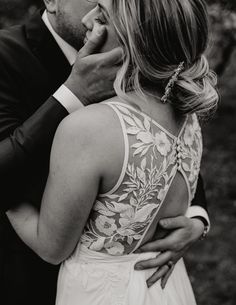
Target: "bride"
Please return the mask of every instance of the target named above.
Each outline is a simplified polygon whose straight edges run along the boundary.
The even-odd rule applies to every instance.
[[[216,108],[218,97],[214,87],[216,83],[215,76],[209,69],[208,63],[204,55],[208,40],[206,7],[202,0],[99,0],[96,6],[82,19],[87,31],[85,42],[89,39],[96,27],[105,26],[107,30],[107,41],[104,47],[104,51],[120,45],[123,49],[123,63],[114,84],[117,96],[100,104],[89,106],[70,115],[61,123],[56,133],[51,153],[50,170],[39,213],[32,205],[25,203],[7,213],[12,224],[19,235],[41,258],[55,265],[62,262],[58,280],[57,305],[100,305],[142,305],[194,305],[195,301],[183,260],[178,261],[165,289],[161,289],[160,280],[148,289],[146,282],[153,270],[135,271],[133,267],[137,261],[156,257],[158,253],[137,253],[138,248],[151,239],[156,231],[162,236],[163,232],[158,231],[158,223],[161,218],[184,215],[195,194],[202,153],[202,139],[198,118],[207,117]]]

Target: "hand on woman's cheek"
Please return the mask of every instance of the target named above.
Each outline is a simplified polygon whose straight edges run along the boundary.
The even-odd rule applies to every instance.
[[[106,36],[104,40],[104,42],[101,46],[101,48],[97,51],[102,52],[106,52],[111,50],[119,46],[118,40],[114,29],[110,26],[105,26],[106,28]],[[92,35],[98,35],[99,31],[101,27],[105,27],[95,22],[93,28],[93,29],[88,35],[87,33],[87,38],[90,39],[94,36]]]

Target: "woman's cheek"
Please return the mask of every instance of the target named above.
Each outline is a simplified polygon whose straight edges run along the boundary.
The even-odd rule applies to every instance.
[[[119,46],[119,44],[117,36],[115,32],[111,30],[107,29],[107,33],[105,41],[103,45],[102,46],[100,51],[103,52],[107,52]]]

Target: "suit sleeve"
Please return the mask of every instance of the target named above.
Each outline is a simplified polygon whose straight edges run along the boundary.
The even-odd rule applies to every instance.
[[[196,205],[201,207],[205,209],[207,212],[207,203],[205,191],[204,186],[203,180],[201,174],[200,174],[198,178],[197,188],[196,191],[195,196],[192,202],[192,206]]]
[[[208,232],[210,229],[210,221],[208,213],[207,204],[203,180],[201,175],[200,173],[198,180],[197,188],[196,191],[194,199],[192,201],[191,205],[188,209],[186,215],[187,217],[192,218],[197,218],[201,219],[207,228]]]
[[[9,75],[7,69],[1,69],[0,82],[0,187],[1,189],[0,194],[1,198],[0,207],[0,213],[4,212],[23,199],[24,180],[24,176],[27,171],[27,167],[29,167],[28,160],[35,158],[36,163],[39,156],[38,151],[43,150],[50,151],[52,140],[57,127],[61,121],[68,113],[64,107],[58,103],[56,99],[51,97],[30,117],[25,122],[22,118],[22,111],[21,107],[25,107],[14,87],[15,85],[11,75]]]

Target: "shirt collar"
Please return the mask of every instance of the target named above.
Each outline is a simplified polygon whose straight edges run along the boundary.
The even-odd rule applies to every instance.
[[[70,45],[56,33],[51,24],[48,17],[46,10],[45,10],[42,16],[42,19],[48,29],[54,38],[60,48],[64,54],[70,64],[71,65],[73,65],[75,63],[77,56],[77,50]]]

